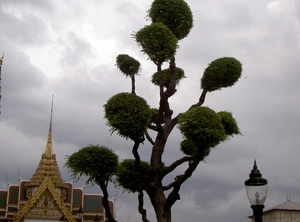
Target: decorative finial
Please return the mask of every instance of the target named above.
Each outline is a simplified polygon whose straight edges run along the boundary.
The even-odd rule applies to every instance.
[[[255,157],[254,159],[254,164],[253,169],[257,169],[257,165]]]
[[[20,175],[20,169],[18,169],[18,179],[20,183],[22,180],[21,176]]]
[[[253,169],[252,169],[250,174],[249,175],[250,178],[261,177],[263,176],[261,174],[257,167],[256,159],[254,159],[254,162]]]
[[[86,190],[85,189],[88,183],[87,180],[81,188],[82,190]]]
[[[8,173],[6,173],[6,177],[7,185],[8,186],[11,184],[9,180],[8,179]]]
[[[54,95],[52,95],[51,113],[50,116],[50,124],[49,129],[48,138],[45,151],[46,156],[52,156],[53,154],[52,136],[52,123],[53,107],[53,101]]]
[[[1,67],[3,62],[4,54],[3,52],[3,55],[0,59],[0,103],[1,101]],[[0,115],[1,113],[1,104],[0,106]]]
[[[3,55],[0,59],[0,65],[1,67],[3,62],[4,56],[4,52]]]

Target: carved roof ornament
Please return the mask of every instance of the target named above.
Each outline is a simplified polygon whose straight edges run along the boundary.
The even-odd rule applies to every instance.
[[[18,177],[19,183],[23,180],[20,174],[20,169],[18,169]]]
[[[49,128],[48,137],[44,154],[42,154],[38,167],[29,182],[26,183],[26,187],[36,187],[40,185],[44,180],[47,177],[49,177],[57,189],[58,188],[63,188],[67,189],[68,185],[64,182],[61,176],[57,163],[56,159],[56,155],[53,153],[52,134],[52,126],[53,104],[53,96],[52,97],[51,111],[50,120],[50,124]]]
[[[8,178],[8,173],[6,173],[6,176],[7,186],[11,186],[9,185],[11,184]]]

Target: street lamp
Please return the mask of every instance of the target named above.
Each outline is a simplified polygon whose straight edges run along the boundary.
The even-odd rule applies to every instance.
[[[93,221],[97,222],[95,221],[101,221],[99,215],[97,214]]]
[[[84,212],[81,206],[80,207],[78,211],[77,210],[77,215],[78,221],[82,222],[82,220],[83,222]]]
[[[59,222],[65,222],[66,220],[66,219],[63,214],[62,215],[59,220]]]
[[[262,174],[260,172],[257,167],[256,160],[254,160],[254,166],[249,175],[249,179],[245,181],[245,184],[247,196],[251,204],[251,208],[253,209],[254,219],[255,217],[255,222],[262,222],[262,217],[264,205],[265,199],[266,201],[268,187],[267,186],[268,183],[266,179],[262,178]]]

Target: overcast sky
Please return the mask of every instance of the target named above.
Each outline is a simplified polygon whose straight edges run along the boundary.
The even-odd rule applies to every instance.
[[[196,103],[201,92],[199,80],[208,63],[217,58],[231,55],[243,63],[243,74],[236,86],[207,94],[205,105],[217,111],[231,111],[238,122],[243,135],[234,137],[215,148],[205,162],[200,164],[193,176],[182,187],[180,200],[173,207],[173,222],[192,221],[210,222],[227,221],[247,222],[252,211],[245,193],[244,184],[252,168],[255,157],[259,168],[269,183],[269,193],[265,204],[267,209],[285,202],[289,195],[293,201],[300,202],[300,136],[300,87],[300,1],[290,0],[229,0],[225,1],[213,0],[187,0],[194,15],[194,26],[188,37],[180,41],[176,59],[177,65],[185,70],[187,78],[182,81],[177,92],[171,100],[171,107],[175,113],[184,112],[192,104]],[[142,65],[141,75],[136,78],[136,93],[145,98],[152,107],[158,107],[158,88],[150,83],[150,77],[157,69],[141,52],[131,35],[149,23],[145,18],[151,2],[144,0],[92,0],[88,1],[70,0],[61,1],[57,0],[2,0],[0,6],[0,55],[5,54],[2,70],[2,94],[0,124],[0,189],[6,189],[6,173],[11,183],[18,184],[18,168],[22,179],[30,179],[37,167],[41,156],[45,149],[49,124],[51,99],[54,93],[53,134],[54,151],[64,180],[70,181],[70,176],[64,166],[64,157],[89,144],[98,144],[110,147],[119,155],[120,159],[131,158],[132,142],[119,138],[116,134],[110,135],[103,113],[103,104],[117,92],[131,92],[130,79],[124,77],[115,67],[115,59],[118,54],[126,53],[139,60]],[[125,194],[119,189],[116,200],[116,213],[118,222],[126,221],[130,215],[130,221],[142,221],[137,211],[137,198],[135,194]],[[167,165],[181,156],[179,149],[181,138],[176,128],[167,145],[164,160]],[[146,162],[149,158],[150,143],[146,143],[140,149],[142,157]],[[150,221],[155,221],[155,217],[149,201],[145,199]],[[89,193],[101,192],[98,186],[85,191]],[[116,191],[112,186],[109,193],[111,198],[115,195]],[[80,180],[75,186],[80,187],[86,181]],[[183,169],[178,169],[177,173],[181,173]],[[173,180],[172,174],[168,179]]]

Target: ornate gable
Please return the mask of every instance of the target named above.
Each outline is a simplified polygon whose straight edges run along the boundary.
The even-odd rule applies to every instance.
[[[61,217],[62,213],[69,222],[73,221],[73,218],[70,212],[70,209],[67,208],[64,203],[64,199],[67,193],[61,191],[60,189],[56,189],[53,183],[50,178],[51,177],[46,177],[37,189],[33,195],[29,197],[27,202],[23,205],[20,206],[19,212],[15,215],[14,222],[20,221],[24,218],[39,219],[43,218],[44,219],[54,219],[58,220]]]

